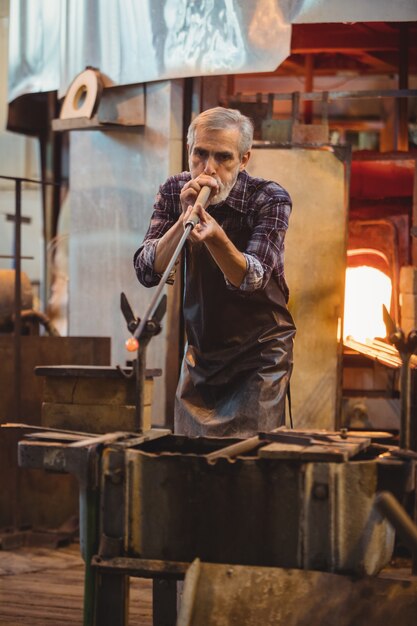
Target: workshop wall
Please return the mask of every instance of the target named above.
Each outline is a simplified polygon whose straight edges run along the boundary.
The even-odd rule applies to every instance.
[[[129,335],[120,310],[120,292],[125,292],[135,312],[141,317],[145,312],[153,295],[153,290],[142,287],[136,279],[132,259],[146,232],[158,188],[168,176],[181,170],[182,140],[182,81],[149,83],[146,90],[146,124],[141,129],[116,131],[72,131],[70,135],[70,210],[71,214],[69,242],[69,335],[110,336],[112,341],[112,365],[123,364],[131,355],[125,350],[124,343]],[[172,365],[168,365],[170,351],[175,350],[178,324],[169,324],[170,314],[169,310],[163,322],[164,329],[160,336],[153,339],[148,349],[147,367],[163,369],[163,376],[155,381],[153,420],[155,424],[163,424],[165,411],[165,379],[169,368],[169,376],[177,377],[176,364],[179,358],[174,358]],[[172,301],[173,288],[168,286],[169,306]]]

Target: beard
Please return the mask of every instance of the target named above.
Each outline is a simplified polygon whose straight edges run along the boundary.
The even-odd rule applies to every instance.
[[[210,200],[210,205],[218,204],[225,201],[236,182],[239,172],[239,166],[234,175],[232,180],[227,183],[223,183],[220,179],[216,177],[216,179],[219,185],[219,192],[214,196]]]

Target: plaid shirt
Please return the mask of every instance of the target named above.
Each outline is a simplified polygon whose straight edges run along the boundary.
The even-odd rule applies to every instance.
[[[252,233],[245,250],[241,251],[246,258],[247,269],[243,282],[238,288],[234,287],[225,279],[227,286],[232,289],[251,292],[255,290],[264,288],[272,276],[276,278],[287,300],[289,294],[284,275],[284,238],[288,225],[291,208],[291,200],[287,192],[277,183],[249,176],[246,171],[241,171],[235,184],[225,201],[208,207],[208,211],[224,229],[226,233],[242,224],[242,218],[250,228]],[[144,240],[134,257],[134,265],[139,281],[149,287],[157,285],[162,275],[154,273],[153,268],[156,246],[160,238],[178,219],[181,213],[180,194],[182,188],[191,178],[190,172],[183,172],[168,179],[160,188],[156,200],[149,228]]]

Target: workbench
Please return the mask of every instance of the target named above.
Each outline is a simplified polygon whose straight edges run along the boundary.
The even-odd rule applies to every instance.
[[[370,452],[370,439],[337,433],[279,430],[246,440],[177,437],[166,430],[152,429],[143,433],[116,432],[99,434],[44,429],[32,433],[19,443],[20,466],[75,474],[80,485],[80,526],[81,548],[86,564],[84,626],[127,625],[129,575],[154,579],[154,625],[174,624],[176,612],[176,581],[181,580],[196,557],[208,563],[226,563],[247,566],[310,570],[367,577],[376,575],[392,556],[394,530],[375,508],[375,495],[380,488],[380,465],[391,464],[395,471],[402,471],[404,459],[379,460],[379,452]]]

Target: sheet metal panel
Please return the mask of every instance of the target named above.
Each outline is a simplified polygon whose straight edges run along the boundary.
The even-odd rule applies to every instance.
[[[343,0],[256,0],[252,2],[235,0],[201,0],[197,3],[186,0],[65,0],[51,2],[47,0],[13,0],[10,4],[9,73],[9,102],[25,93],[56,90],[63,96],[72,79],[89,65],[97,67],[116,84],[128,84],[190,76],[273,71],[290,53],[291,23],[370,21],[412,21],[417,19],[416,0],[351,0],[347,3]]]
[[[389,21],[413,21],[417,19],[417,5],[416,0],[365,0],[350,0],[347,2],[344,0],[300,0],[294,3],[291,12],[291,23],[320,23]]]
[[[109,336],[112,340],[112,365],[124,365],[126,360],[132,358],[123,344],[129,335],[120,308],[120,292],[125,292],[136,314],[141,316],[145,313],[154,291],[141,286],[136,278],[133,266],[133,254],[140,244],[146,232],[158,188],[168,176],[181,170],[182,140],[182,88],[179,81],[152,83],[147,88],[146,126],[139,132],[72,131],[70,138],[70,195],[71,223],[69,237],[69,330],[71,335],[88,335]],[[167,373],[175,377],[175,367],[168,367],[166,360],[171,345],[176,345],[169,319],[175,295],[174,287],[167,288],[169,300],[168,315],[163,319],[163,333],[152,339],[147,352],[147,367],[163,368],[163,376],[155,381],[155,391],[153,409],[154,423],[160,424],[165,414],[165,395],[164,386]]]
[[[345,201],[345,166],[331,151],[296,148],[288,149],[253,149],[248,171],[253,175],[277,181],[291,194],[293,207],[285,243],[285,272],[290,291],[289,306],[294,318],[297,329],[294,350],[294,369],[291,381],[291,395],[295,427],[322,428],[333,429],[336,424],[336,414],[338,406],[340,351],[340,345],[337,338],[339,320],[343,311],[347,215]]]
[[[326,573],[289,569],[253,567],[205,563],[196,560],[187,571],[177,626],[229,626],[234,623],[243,626],[274,626],[281,624],[288,626],[350,626],[355,625],[378,626],[382,624],[395,624],[403,626],[415,626],[417,610],[417,580],[390,580],[377,577],[355,578]]]
[[[211,465],[196,449],[208,440],[201,439],[192,451],[193,442],[184,444],[185,454],[173,452],[173,442],[162,439],[151,445],[143,445],[144,450],[128,450],[125,454],[125,525],[125,552],[128,557],[186,562],[198,557],[203,561],[300,568],[374,575],[390,560],[393,547],[394,531],[374,508],[374,498],[377,485],[377,464],[369,461],[341,463],[307,463],[239,457],[232,462],[222,459]]]
[[[202,0],[196,3],[185,0],[65,0],[56,3],[43,0],[15,0],[11,3],[9,53],[9,101],[27,92],[57,90],[63,96],[73,78],[89,65],[96,67],[116,84],[129,84],[191,76],[267,71],[273,70],[289,55],[291,28],[287,14],[287,4],[266,0],[242,3],[235,0]]]

